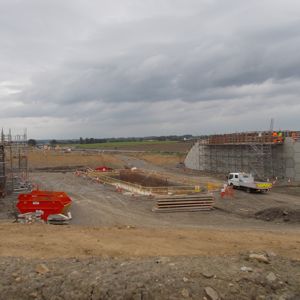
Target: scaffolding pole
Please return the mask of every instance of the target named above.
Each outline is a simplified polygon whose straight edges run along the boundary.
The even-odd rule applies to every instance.
[[[1,132],[0,149],[0,192],[4,195],[10,194],[20,187],[24,183],[28,181],[28,152],[27,133],[26,128],[22,134],[13,135],[10,128],[6,135],[3,128]]]

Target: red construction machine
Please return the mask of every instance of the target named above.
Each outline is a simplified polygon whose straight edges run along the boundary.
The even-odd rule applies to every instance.
[[[22,222],[29,222],[38,219],[48,223],[55,224],[68,224],[72,217],[69,209],[71,205],[72,201],[70,197],[64,192],[57,192],[37,190],[34,190],[27,194],[19,194],[18,199],[17,207],[20,213],[17,218]]]
[[[95,167],[95,171],[104,172],[108,172],[113,171],[113,169],[109,167],[105,166],[100,166],[96,168]]]

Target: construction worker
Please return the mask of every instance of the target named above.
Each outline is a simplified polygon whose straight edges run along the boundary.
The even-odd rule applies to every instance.
[[[280,130],[278,133],[278,143],[283,143],[283,134]]]
[[[273,143],[275,143],[276,144],[278,140],[278,136],[277,132],[273,132],[272,136],[273,138]]]

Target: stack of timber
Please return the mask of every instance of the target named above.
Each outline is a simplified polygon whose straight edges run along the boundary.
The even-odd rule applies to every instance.
[[[213,207],[214,199],[213,195],[209,194],[196,194],[192,195],[168,196],[163,197],[159,197],[155,205],[152,210],[155,212],[183,212],[204,211],[211,210]]]

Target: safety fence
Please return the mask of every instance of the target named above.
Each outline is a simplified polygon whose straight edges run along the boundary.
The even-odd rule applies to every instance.
[[[85,171],[76,171],[74,175],[79,176],[92,180],[94,182],[115,186],[117,191],[125,190],[134,193],[144,195],[178,195],[195,194],[199,193],[219,191],[220,189],[220,185],[215,183],[207,183],[204,185],[176,185],[164,186],[150,187],[126,181],[116,178],[120,171],[104,172],[99,172],[89,169]]]

